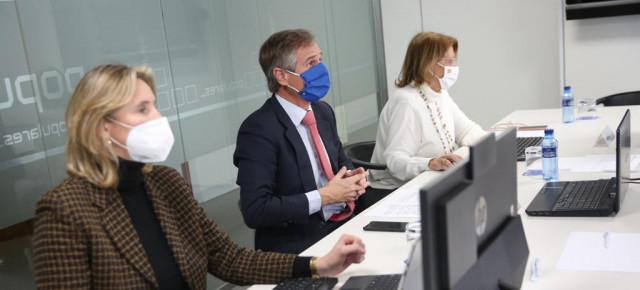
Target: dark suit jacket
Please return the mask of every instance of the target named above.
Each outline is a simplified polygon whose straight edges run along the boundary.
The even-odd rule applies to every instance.
[[[300,135],[292,121],[276,98],[272,95],[262,107],[250,115],[242,124],[239,130],[234,158],[234,163],[238,168],[237,182],[241,190],[241,207],[244,220],[248,226],[255,229],[255,247],[262,250],[289,253],[300,253],[323,237],[337,225],[325,222],[320,212],[309,215],[308,201],[304,193],[317,189],[309,157]],[[335,116],[333,111],[327,103],[320,101],[311,104],[317,123],[318,130],[329,157],[332,169],[335,173],[343,166],[353,169],[351,161],[346,157],[337,133]]]
[[[34,254],[36,285],[42,289],[146,289],[158,287],[151,265],[119,195],[114,189],[101,189],[83,179],[70,177],[44,195],[37,204],[34,240]],[[294,255],[256,252],[242,248],[231,241],[217,226],[214,222],[208,219],[193,197],[190,189],[178,172],[168,167],[156,166],[144,179],[145,188],[169,245],[182,274],[191,289],[206,289],[206,271],[220,278],[238,284],[265,283],[275,283],[292,275]]]

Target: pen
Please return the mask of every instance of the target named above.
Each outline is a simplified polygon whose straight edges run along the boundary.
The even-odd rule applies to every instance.
[[[609,248],[610,246],[610,235],[609,231],[605,231],[604,234],[604,244],[605,248]]]
[[[536,281],[539,277],[540,258],[539,257],[535,257],[534,261],[532,263],[530,280],[532,281]]]
[[[547,128],[547,125],[535,125],[533,126],[523,126],[517,127],[517,130],[524,131],[528,131],[543,130]]]

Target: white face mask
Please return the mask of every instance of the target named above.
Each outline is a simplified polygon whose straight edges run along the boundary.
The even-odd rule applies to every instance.
[[[442,78],[438,78],[438,77],[434,75],[439,81],[442,90],[448,90],[456,81],[458,77],[459,71],[459,67],[457,66],[443,66],[442,64],[438,63],[437,64],[439,65],[444,69],[444,74]]]
[[[160,118],[145,122],[134,127],[123,123],[111,118],[107,118],[116,124],[131,129],[126,140],[126,146],[120,143],[110,136],[110,140],[121,147],[127,150],[128,154],[136,161],[143,163],[162,162],[166,160],[170,152],[174,142],[174,138],[167,117]]]

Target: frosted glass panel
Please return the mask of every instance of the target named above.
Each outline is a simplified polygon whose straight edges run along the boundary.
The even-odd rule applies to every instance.
[[[202,1],[97,1],[67,0],[49,1],[26,0],[22,1],[0,1],[0,36],[3,40],[3,48],[0,52],[0,135],[0,168],[2,176],[0,204],[0,229],[32,217],[34,203],[45,191],[65,178],[64,151],[66,128],[63,117],[67,102],[74,87],[88,69],[105,62],[117,62],[133,65],[144,64],[153,68],[156,77],[158,109],[169,118],[177,140],[167,164],[180,170],[183,163],[188,163],[197,190],[210,191],[198,195],[202,201],[235,188],[236,169],[231,162],[237,131],[242,121],[269,97],[264,76],[258,64],[258,50],[263,41],[271,34],[282,29],[307,28],[315,34],[332,77],[332,89],[324,100],[332,104],[336,111],[343,142],[347,142],[350,133],[364,126],[374,124],[377,116],[375,70],[371,9],[369,1],[258,1],[254,0]]]
[[[362,128],[374,126],[377,121],[377,90],[372,10],[370,0],[337,1],[255,0],[199,0],[183,1],[161,0],[24,0],[14,1],[0,0],[0,169],[0,284],[12,289],[33,288],[33,266],[30,259],[29,236],[5,238],[15,225],[33,219],[36,201],[48,190],[66,178],[64,153],[67,134],[64,116],[69,98],[81,77],[94,66],[107,62],[149,66],[153,69],[157,87],[157,105],[162,114],[168,117],[176,140],[168,160],[162,163],[178,170],[192,182],[195,196],[201,203],[237,189],[235,182],[237,171],[232,162],[237,132],[242,121],[270,97],[264,75],[258,63],[258,50],[268,36],[283,29],[304,28],[312,32],[324,54],[324,61],[331,73],[332,89],[324,99],[334,107],[343,144]],[[223,228],[226,221],[222,219],[217,221]],[[233,201],[226,208],[236,209]],[[235,198],[225,198],[227,203]]]
[[[193,1],[186,4],[173,1],[162,1],[167,39],[184,146],[196,197],[202,202],[235,188],[236,169],[231,162],[237,131],[242,121],[252,112],[261,106],[269,96],[264,75],[258,63],[259,47],[270,34],[284,29],[307,28],[314,34],[324,54],[324,60],[332,76],[332,89],[324,100],[335,106],[342,140],[348,142],[348,134],[369,125],[377,123],[377,85],[375,81],[374,44],[370,1],[283,1],[230,0],[226,1]]]

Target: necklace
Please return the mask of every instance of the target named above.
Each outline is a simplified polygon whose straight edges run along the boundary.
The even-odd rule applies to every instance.
[[[426,96],[420,87],[418,87],[419,92],[424,101],[427,108],[429,112],[430,118],[437,133],[440,138],[445,154],[450,153],[454,151],[454,144],[455,142],[452,137],[449,131],[445,122],[444,122],[440,108],[437,103],[438,102],[433,102],[436,108],[437,114],[439,119],[442,126],[442,130],[440,129],[435,120],[434,115],[432,109],[429,105],[430,102],[428,101]],[[443,132],[447,141],[445,144],[442,132]]]

